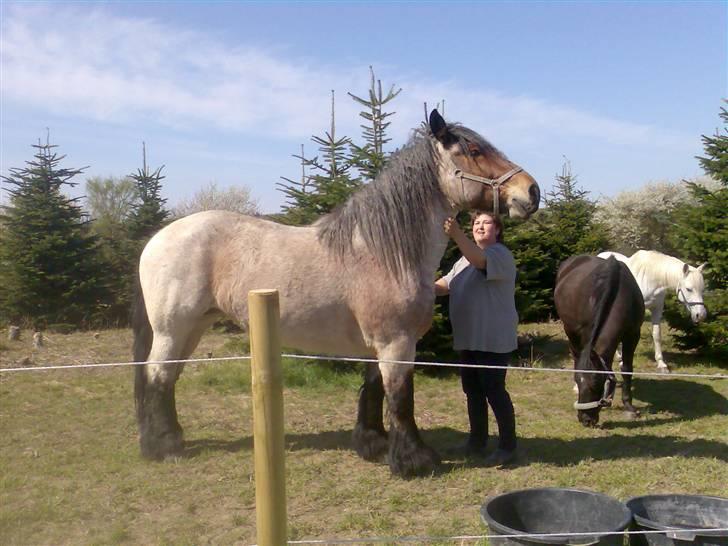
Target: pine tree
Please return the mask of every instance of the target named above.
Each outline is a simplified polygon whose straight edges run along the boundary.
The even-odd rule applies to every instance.
[[[722,132],[718,131],[712,136],[702,136],[705,156],[697,158],[705,172],[721,184],[715,192],[693,183],[686,183],[697,204],[683,206],[675,213],[676,225],[673,234],[673,241],[682,259],[694,265],[707,261],[704,273],[706,287],[704,298],[708,312],[708,319],[697,325],[693,325],[679,303],[671,301],[666,305],[665,316],[671,326],[679,331],[675,336],[677,345],[683,348],[728,353],[728,216],[726,212],[728,208],[728,110],[721,108],[720,117],[724,124]]]
[[[138,194],[138,202],[133,206],[128,225],[129,234],[131,239],[139,242],[140,246],[164,225],[170,213],[164,207],[166,200],[161,197],[162,186],[161,181],[166,177],[161,175],[164,165],[151,172],[147,164],[145,144],[143,142],[143,167],[128,176],[135,182]]]
[[[32,145],[36,150],[33,160],[26,162],[26,168],[13,168],[2,179],[15,188],[9,190],[9,205],[2,207],[0,241],[0,312],[9,320],[22,322],[37,328],[59,323],[85,325],[93,320],[104,297],[101,268],[97,256],[96,239],[89,233],[88,224],[77,201],[81,198],[68,198],[61,192],[65,186],[74,187],[77,183],[70,181],[85,169],[68,169],[59,167],[65,156],[58,156],[54,150],[58,146],[47,143]]]

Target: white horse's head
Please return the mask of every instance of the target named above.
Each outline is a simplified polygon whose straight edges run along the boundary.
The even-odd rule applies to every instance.
[[[458,124],[447,124],[437,110],[432,110],[429,121],[430,130],[436,141],[436,146],[439,156],[439,171],[440,187],[454,209],[469,210],[478,209],[498,213],[507,213],[510,217],[527,218],[538,209],[540,201],[540,190],[534,178],[523,169],[509,160],[498,150],[474,131]]]
[[[702,271],[706,264],[705,263],[696,268],[684,263],[683,273],[676,290],[677,300],[684,304],[690,315],[693,323],[698,323],[707,317],[707,311],[703,299],[704,281]]]

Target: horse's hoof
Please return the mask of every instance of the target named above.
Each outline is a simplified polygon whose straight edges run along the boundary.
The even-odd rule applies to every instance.
[[[428,446],[423,446],[418,449],[405,453],[399,453],[397,457],[390,452],[389,459],[390,472],[394,475],[406,478],[431,475],[434,470],[440,463],[441,459],[438,453],[433,449]]]
[[[181,433],[177,434],[172,433],[168,433],[159,438],[154,439],[143,436],[140,439],[140,445],[142,457],[151,460],[160,461],[180,456],[183,451],[183,437]]]
[[[657,371],[660,373],[667,374],[671,373],[671,371],[669,367],[665,365],[666,366],[658,366]]]
[[[353,444],[356,451],[359,456],[368,461],[381,462],[385,461],[388,448],[388,438],[386,433],[371,429],[365,429],[358,424],[354,430],[352,436]]]

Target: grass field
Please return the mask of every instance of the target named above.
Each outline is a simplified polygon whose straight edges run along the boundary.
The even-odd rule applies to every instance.
[[[509,371],[508,384],[516,409],[520,447],[519,463],[509,469],[489,469],[455,455],[453,448],[464,440],[467,427],[464,398],[455,374],[437,378],[419,371],[415,381],[416,416],[425,441],[441,452],[444,462],[432,476],[407,480],[392,478],[386,465],[364,462],[352,451],[350,441],[360,380],[358,371],[335,371],[331,365],[284,361],[289,536],[290,540],[381,537],[483,535],[487,530],[480,521],[479,508],[488,496],[525,487],[566,486],[598,491],[623,500],[634,495],[667,492],[728,496],[728,380],[690,379],[670,377],[635,378],[634,397],[643,417],[631,421],[622,411],[618,395],[614,408],[603,412],[601,429],[582,428],[573,409],[572,374]],[[184,457],[156,464],[140,459],[133,409],[132,372],[129,367],[0,373],[0,545],[119,544],[170,545],[253,544],[256,540],[249,364],[245,361],[188,365],[177,387],[177,406],[187,442]],[[47,335],[46,347],[34,351],[28,332],[18,342],[0,341],[0,367],[128,361],[131,336],[128,330]],[[543,367],[571,367],[559,323],[521,325],[521,333],[535,344],[523,349],[524,361]],[[676,372],[728,373],[728,363],[676,351],[666,339],[665,356]],[[203,340],[195,356],[239,354],[245,344],[236,336],[212,332]],[[636,371],[654,371],[646,324],[636,360]]]

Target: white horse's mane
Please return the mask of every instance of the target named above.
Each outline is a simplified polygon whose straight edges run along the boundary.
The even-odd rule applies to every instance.
[[[674,288],[678,286],[683,276],[683,270],[685,263],[677,258],[652,250],[639,250],[632,255],[629,259],[629,266],[631,270],[636,278],[642,277],[649,280],[656,285],[673,287]]]

